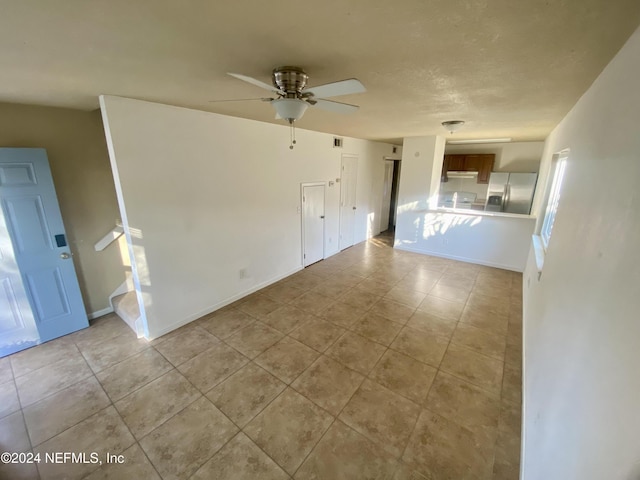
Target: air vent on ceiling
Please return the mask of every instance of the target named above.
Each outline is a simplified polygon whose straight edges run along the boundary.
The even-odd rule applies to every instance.
[[[342,148],[343,144],[343,138],[338,137],[334,137],[333,140],[333,147],[336,148]]]

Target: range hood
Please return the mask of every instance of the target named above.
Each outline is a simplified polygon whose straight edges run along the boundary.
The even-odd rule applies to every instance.
[[[450,178],[477,178],[479,172],[475,171],[447,171],[446,175]]]

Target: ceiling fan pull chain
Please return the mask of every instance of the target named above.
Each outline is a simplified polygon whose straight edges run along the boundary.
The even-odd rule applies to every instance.
[[[296,144],[295,135],[295,125],[293,121],[290,121],[290,149],[293,149],[295,144]]]
[[[293,125],[291,122],[290,127],[290,147],[288,148],[292,149],[294,148],[293,143]]]

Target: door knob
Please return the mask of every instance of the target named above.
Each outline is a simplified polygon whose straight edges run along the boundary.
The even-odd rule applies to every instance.
[[[323,215],[321,215],[320,218],[323,219],[326,217]]]
[[[351,208],[354,210],[356,210],[356,207],[354,206]]]
[[[60,254],[60,258],[63,259],[69,259],[71,256],[68,252],[64,252]]]

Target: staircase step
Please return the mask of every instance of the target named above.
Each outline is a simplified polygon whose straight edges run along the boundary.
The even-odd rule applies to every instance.
[[[138,320],[140,316],[140,312],[136,292],[134,291],[130,291],[126,293],[112,298],[112,303],[115,313],[121,318],[136,332],[136,320]]]

